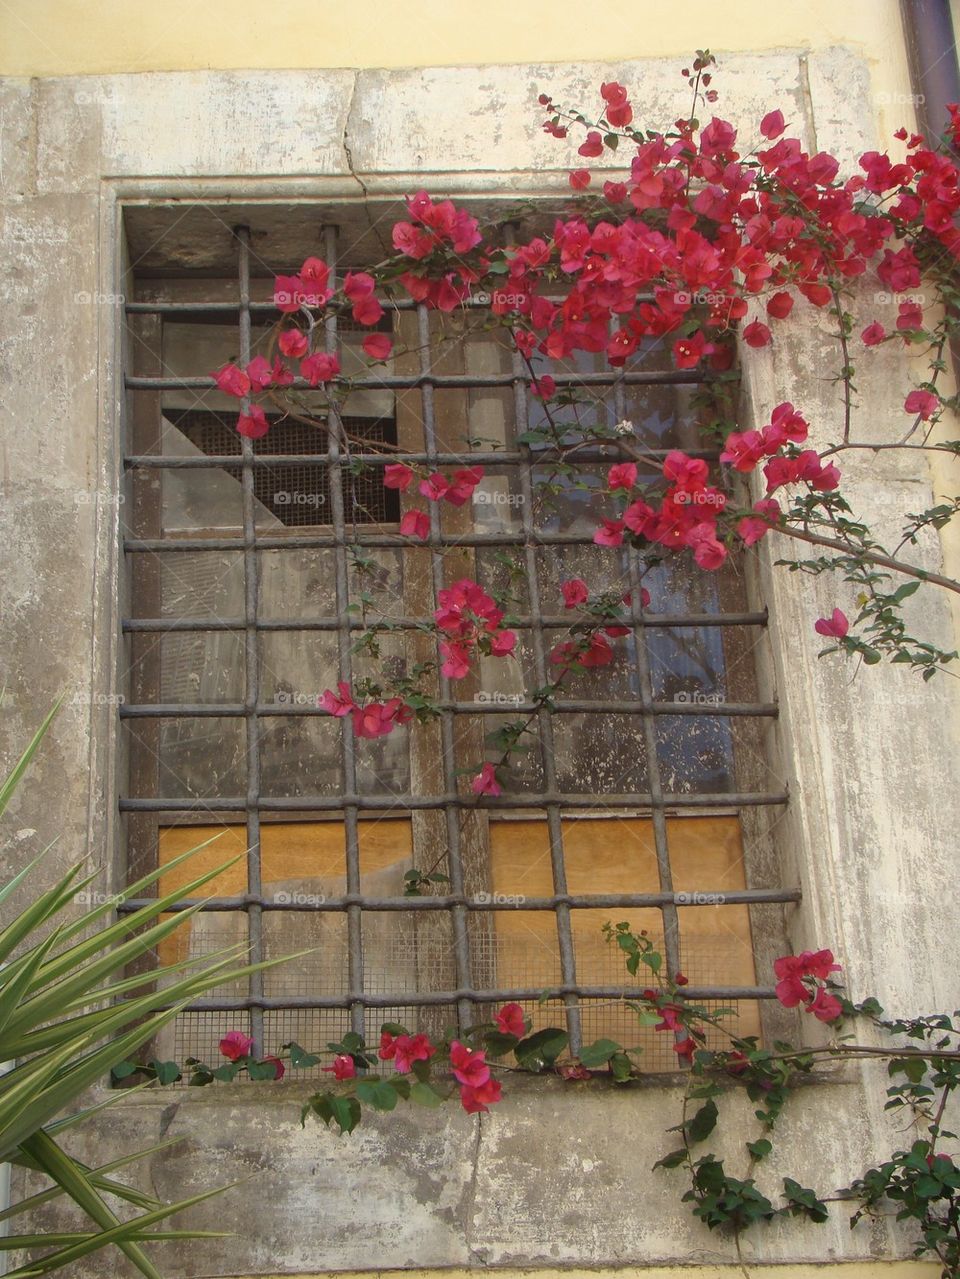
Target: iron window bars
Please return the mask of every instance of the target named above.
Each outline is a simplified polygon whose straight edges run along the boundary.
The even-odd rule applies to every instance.
[[[263,893],[260,851],[263,816],[340,814],[345,832],[346,891],[311,904],[312,911],[345,915],[348,980],[345,992],[267,996],[262,975],[250,977],[248,993],[196,1000],[190,1011],[248,1012],[256,1052],[264,1053],[264,1013],[276,1010],[348,1010],[352,1029],[363,1032],[365,1009],[455,1007],[462,1023],[470,1023],[478,1006],[539,999],[541,987],[490,988],[474,981],[469,921],[471,913],[514,909],[472,896],[466,891],[461,843],[462,811],[477,802],[458,785],[454,733],[457,716],[477,714],[477,707],[456,700],[446,677],[440,679],[440,727],[444,759],[441,793],[369,793],[358,785],[356,743],[347,729],[342,736],[342,791],[337,795],[266,796],[261,785],[263,724],[273,717],[322,715],[317,707],[269,703],[262,696],[257,647],[262,637],[277,632],[328,633],[335,638],[341,679],[350,680],[354,639],[365,624],[350,612],[348,548],[403,548],[410,543],[395,532],[348,527],[345,472],[348,464],[376,469],[397,458],[435,468],[466,463],[513,468],[522,493],[520,532],[443,531],[436,506],[431,504],[428,546],[434,593],[446,585],[442,552],[450,548],[511,548],[521,554],[529,593],[529,613],[511,623],[529,642],[537,688],[548,679],[548,631],[570,621],[549,609],[540,588],[539,548],[590,546],[591,533],[548,531],[534,526],[532,470],[546,455],[524,444],[457,454],[444,447],[436,429],[435,394],[451,388],[512,391],[516,431],[521,436],[527,426],[530,376],[518,352],[508,373],[439,373],[434,369],[429,312],[408,301],[390,302],[395,311],[416,311],[420,368],[412,374],[381,373],[370,383],[378,389],[420,393],[424,447],[414,452],[367,451],[346,460],[334,428],[323,452],[266,453],[244,438],[239,450],[184,456],[126,452],[126,472],[190,471],[232,467],[242,484],[242,536],[125,536],[124,549],[130,560],[155,554],[231,551],[242,553],[244,602],[243,615],[224,618],[126,617],[121,624],[125,635],[228,632],[242,637],[246,674],[242,700],[216,702],[132,702],[120,707],[123,720],[235,719],[245,726],[246,792],[202,799],[159,794],[121,796],[119,810],[125,815],[242,814],[246,831],[246,893],[206,901],[203,911],[246,914],[251,961],[264,957],[264,912],[305,909],[298,901],[280,901]],[[784,789],[712,793],[665,788],[657,736],[658,717],[684,715],[760,718],[776,716],[776,705],[747,701],[708,705],[656,699],[646,641],[655,629],[764,627],[764,611],[649,613],[641,603],[639,556],[626,551],[632,593],[631,616],[638,694],[625,699],[566,698],[550,711],[526,698],[506,706],[484,705],[483,714],[536,712],[544,763],[542,788],[480,801],[481,808],[542,815],[548,825],[553,893],[525,899],[522,909],[555,915],[562,981],[552,989],[563,1002],[574,1051],[580,1041],[580,1009],[590,1001],[620,999],[630,986],[578,983],[571,911],[655,908],[661,912],[666,963],[672,973],[681,968],[678,906],[710,901],[710,895],[675,893],[667,830],[667,815],[732,808],[741,811],[786,804]],[[554,720],[557,715],[610,713],[640,718],[648,788],[601,796],[606,807],[649,813],[654,835],[659,890],[639,893],[571,893],[566,880],[562,816],[596,806],[596,796],[561,790],[555,766]],[[446,822],[449,889],[420,897],[366,893],[361,885],[359,827],[362,814],[441,812]],[[452,926],[455,984],[452,989],[374,992],[365,989],[363,932],[365,912],[444,912]],[[335,615],[274,618],[261,616],[261,553],[330,548],[335,564]],[[282,536],[258,531],[255,504],[265,469],[323,465],[328,526]],[[272,304],[251,301],[251,236],[241,227],[236,233],[239,302],[127,302],[126,313],[174,321],[197,313],[239,315],[239,361],[251,359],[251,320],[276,317]],[[557,385],[588,385],[614,396],[618,417],[625,417],[627,387],[697,383],[703,376],[695,371],[606,371],[555,374]],[[124,384],[132,394],[210,388],[211,377],[169,377],[161,367],[160,376],[127,374]],[[689,998],[762,1001],[774,994],[769,986],[690,985]],[[798,901],[799,891],[774,886],[725,891],[724,902],[751,906]],[[329,225],[324,232],[325,259],[336,271],[337,230]],[[584,461],[609,462],[612,454],[603,447],[580,452]],[[337,318],[326,319],[326,349],[338,347]],[[413,630],[425,619],[407,616],[391,619],[394,628]],[[134,912],[143,902],[132,899],[119,909]]]

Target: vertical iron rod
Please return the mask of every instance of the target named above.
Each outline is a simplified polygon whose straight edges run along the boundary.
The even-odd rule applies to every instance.
[[[253,440],[242,436],[242,509],[244,560],[245,620],[244,640],[247,784],[246,801],[247,878],[249,892],[258,896],[262,894],[260,813],[261,781],[260,727],[257,711],[260,696],[258,639],[259,583],[259,555],[256,544],[256,501],[254,489]],[[238,227],[235,232],[239,247],[239,298],[240,362],[245,367],[251,359],[250,272],[250,233],[247,227]],[[262,909],[254,903],[248,912],[248,933],[251,963],[258,963],[264,958]],[[252,1052],[258,1057],[264,1056],[263,1009],[251,1007]],[[249,988],[251,997],[263,997],[263,971],[250,974]],[[243,411],[249,410],[249,399],[244,399]]]
[[[338,539],[335,551],[335,587],[338,624],[338,652],[341,680],[352,684],[351,634],[349,604],[349,575],[345,537],[346,523],[341,445],[342,424],[338,408],[331,396],[328,416],[329,484],[332,522]],[[347,906],[348,970],[348,993],[353,999],[350,1005],[351,1029],[358,1034],[366,1036],[364,1004],[354,998],[364,993],[364,980],[362,907],[357,903]],[[346,804],[343,810],[344,817],[347,894],[361,893],[358,811],[356,804]],[[349,716],[340,720],[342,727],[344,792],[348,795],[357,795],[356,740]],[[337,227],[328,225],[324,229],[325,260],[330,269],[330,287],[337,288]],[[338,337],[336,313],[331,310],[325,320],[325,348],[328,354],[337,354]]]
[[[454,905],[450,910],[457,983],[461,989],[473,987],[468,917],[468,913],[463,905]],[[460,825],[460,804],[445,804],[451,894],[460,895],[464,894],[464,877]],[[458,784],[454,715],[446,708],[440,712],[441,743],[443,758],[444,789],[449,794],[458,794]],[[428,382],[421,387],[425,451],[431,462],[438,454],[434,393],[434,387]],[[421,373],[428,376],[432,373],[429,313],[425,306],[420,305],[417,310]],[[434,545],[431,549],[431,568],[435,600],[445,586],[443,553]],[[439,503],[430,503],[430,530],[432,542],[440,536],[441,524]],[[472,1024],[474,1006],[468,999],[458,1001],[458,1016],[461,1027]],[[452,699],[450,681],[442,672],[439,677],[441,699],[448,704]]]

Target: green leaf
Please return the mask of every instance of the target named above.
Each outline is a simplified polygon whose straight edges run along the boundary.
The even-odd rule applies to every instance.
[[[600,1039],[582,1049],[579,1055],[579,1060],[585,1067],[592,1068],[604,1065],[617,1053],[622,1051],[622,1045],[608,1039]]]
[[[661,1167],[669,1169],[678,1167],[684,1163],[688,1157],[688,1153],[686,1148],[680,1148],[671,1152],[656,1162],[653,1166],[654,1168]]]
[[[624,1052],[617,1052],[610,1058],[609,1065],[615,1082],[625,1082],[632,1078],[633,1070],[629,1057]]]
[[[504,1056],[515,1049],[520,1042],[516,1036],[495,1031],[490,1031],[483,1036],[483,1049],[489,1057],[496,1058]]]
[[[718,1110],[715,1102],[711,1099],[688,1121],[686,1127],[689,1141],[696,1143],[703,1141],[714,1131],[718,1116]]]
[[[435,1109],[441,1105],[444,1099],[430,1084],[418,1081],[412,1085],[410,1092],[410,1099],[419,1105]]]
[[[772,1150],[772,1143],[768,1140],[764,1138],[755,1141],[746,1143],[749,1152],[758,1161],[766,1157]]]
[[[539,1069],[541,1065],[551,1065],[565,1049],[569,1041],[569,1037],[566,1031],[556,1028],[546,1028],[520,1041],[515,1048],[515,1056],[518,1062],[528,1069]]]
[[[355,1097],[329,1096],[329,1104],[332,1118],[338,1125],[341,1135],[352,1132],[359,1123],[361,1118],[361,1106]]]
[[[181,1072],[176,1062],[172,1061],[161,1061],[154,1059],[149,1063],[155,1074],[158,1081],[161,1085],[168,1085],[177,1082],[181,1077]]]
[[[372,1106],[379,1111],[392,1111],[398,1105],[398,1093],[392,1083],[384,1080],[362,1080],[357,1085],[357,1098],[362,1102]]]

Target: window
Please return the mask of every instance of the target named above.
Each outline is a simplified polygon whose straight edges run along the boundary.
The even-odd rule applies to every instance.
[[[632,987],[618,952],[602,940],[602,923],[626,919],[661,942],[669,967],[689,976],[691,994],[735,1010],[740,1033],[758,1033],[769,989],[757,983],[755,959],[778,945],[783,905],[799,895],[781,885],[770,835],[786,800],[768,740],[777,709],[756,695],[753,653],[766,625],[737,563],[714,575],[593,545],[597,496],[572,478],[561,450],[535,437],[545,421],[525,364],[488,320],[484,298],[445,316],[397,296],[386,304],[395,353],[386,367],[362,359],[359,334],[332,323],[350,390],[340,406],[301,386],[293,418],[278,400],[269,434],[254,443],[235,434],[236,405],[213,386],[210,370],[269,350],[274,337],[273,279],[316,252],[342,272],[383,256],[375,238],[393,212],[307,202],[291,205],[132,205],[125,210],[129,262],[125,504],[126,786],[121,798],[130,878],[218,835],[195,859],[161,878],[164,892],[238,852],[242,859],[210,886],[216,898],[169,945],[163,959],[247,940],[254,959],[310,948],[306,957],[201,1000],[177,1021],[169,1053],[210,1059],[226,1029],[247,1028],[265,1053],[292,1039],[315,1048],[353,1028],[375,1039],[384,1019],[431,1031],[483,1019],[493,1003],[516,998],[540,1026],[566,1019],[574,1045],[605,1035],[649,1047],[648,1070],[674,1067],[670,1046],[647,1031],[641,1041],[622,997]],[[436,654],[429,624],[439,588],[467,575],[503,603],[520,638],[515,659],[483,659],[479,674],[458,682],[436,677],[437,720],[372,741],[358,739],[316,705],[322,690],[386,667],[398,678]],[[621,371],[592,356],[553,368],[558,384],[588,387],[588,405],[558,410],[561,428],[597,427],[577,453],[579,472],[600,477],[617,457],[617,425],[626,422],[655,459],[674,446],[709,456],[697,425],[697,373],[673,371],[667,352],[648,345]],[[572,577],[630,596],[629,634],[616,639],[613,666],[572,675],[547,709],[532,700],[550,677],[550,652],[571,632],[559,582]],[[429,544],[399,536],[398,522],[411,497],[383,487],[383,466],[400,458],[442,469],[480,463],[485,476],[466,506],[437,505]],[[463,771],[479,767],[498,728],[528,722],[527,744],[499,798],[476,798]],[[416,897],[404,894],[409,870],[445,875]]]

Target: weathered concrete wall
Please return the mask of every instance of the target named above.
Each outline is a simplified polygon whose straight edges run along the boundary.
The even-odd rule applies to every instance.
[[[605,65],[449,68],[404,72],[162,73],[3,83],[2,249],[7,266],[0,375],[3,441],[4,750],[10,756],[63,689],[80,700],[62,714],[6,828],[21,832],[4,850],[7,868],[59,833],[62,865],[86,854],[110,866],[115,835],[116,552],[119,307],[110,298],[121,292],[117,205],[120,198],[358,195],[357,173],[371,192],[402,193],[424,183],[436,193],[563,189],[572,154],[539,134],[536,94],[546,89],[563,101],[585,101],[603,78],[631,84],[638,118],[666,122],[686,107],[671,66],[656,62]],[[148,1161],[143,1182],[172,1198],[253,1171],[259,1176],[189,1216],[192,1224],[237,1231],[232,1241],[184,1246],[170,1273],[204,1275],[452,1265],[627,1265],[732,1261],[732,1245],[693,1225],[677,1203],[678,1174],[646,1173],[670,1140],[660,1134],[679,1106],[675,1086],[568,1093],[549,1081],[524,1081],[492,1116],[402,1114],[369,1123],[350,1141],[298,1121],[303,1085],[165,1093],[123,1102],[74,1144],[96,1163],[161,1134],[184,1136],[184,1145]],[[782,547],[764,547],[758,563],[773,621],[768,673],[782,704],[783,757],[794,800],[779,832],[788,872],[805,893],[791,926],[797,945],[832,945],[844,958],[856,995],[875,992],[898,1013],[957,1004],[956,875],[958,709],[952,679],[930,689],[893,667],[852,675],[847,665],[818,663],[811,619],[848,600],[839,584],[770,570]],[[837,149],[847,162],[875,141],[861,104],[869,93],[869,69],[847,50],[726,57],[722,78],[724,116],[754,122],[776,102],[811,144]],[[880,1111],[880,1079],[865,1071],[807,1091],[784,1121],[794,1172],[813,1184],[840,1184],[901,1139]],[[748,411],[761,422],[772,405],[788,397],[801,406],[824,440],[835,437],[836,403],[825,339],[806,311],[768,354],[744,353]],[[842,1218],[816,1233],[787,1222],[752,1243],[761,1261],[808,1261],[908,1255],[883,1224],[851,1234]],[[872,460],[846,466],[865,509],[884,510],[903,496],[918,510],[931,490],[926,470]],[[892,433],[900,425],[905,369],[886,347],[859,380],[866,421]],[[915,599],[925,623],[950,644],[951,618],[944,602],[926,589]],[[941,551],[933,540],[917,553],[934,565]],[[98,1261],[77,1269],[80,1276],[104,1273]]]

